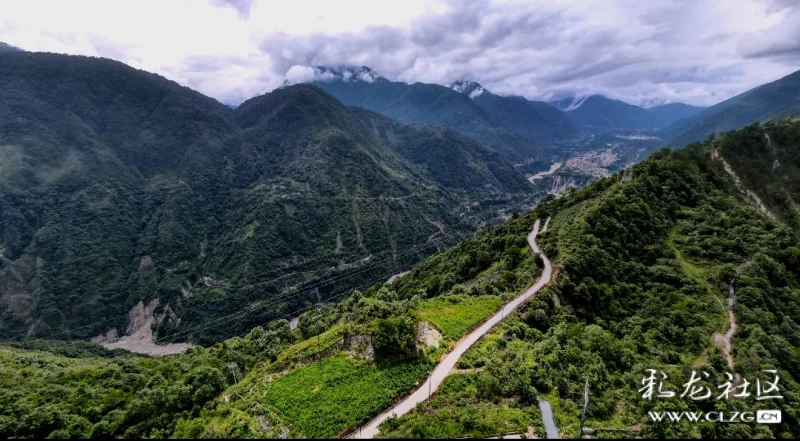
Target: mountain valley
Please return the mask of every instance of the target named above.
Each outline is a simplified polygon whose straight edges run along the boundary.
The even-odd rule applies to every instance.
[[[800,124],[798,72],[706,109],[677,103],[645,108],[600,96],[546,102],[493,94],[471,80],[444,85],[390,81],[367,68],[317,67],[313,82],[287,85],[230,106],[155,74],[104,58],[27,52],[0,45],[0,438],[545,438],[800,438]],[[652,420],[652,412],[750,412],[780,409],[781,423],[760,424]],[[752,394],[703,400],[679,393],[698,372],[711,384],[751,385]],[[642,384],[651,370],[675,396],[670,401],[644,398]],[[754,390],[779,377],[781,399],[765,399]]]

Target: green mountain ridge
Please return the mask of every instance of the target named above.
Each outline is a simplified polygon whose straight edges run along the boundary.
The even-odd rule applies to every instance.
[[[773,82],[759,86],[715,105],[695,115],[680,120],[663,129],[663,138],[667,140],[667,145],[674,146],[682,146],[691,142],[703,141],[712,135],[743,127],[754,122],[761,122],[800,117],[800,70]]]

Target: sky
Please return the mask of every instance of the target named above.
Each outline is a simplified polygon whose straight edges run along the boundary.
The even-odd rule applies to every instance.
[[[497,95],[520,95],[533,100],[551,100],[597,93],[646,107],[673,101],[708,106],[800,69],[800,0],[466,0],[288,0],[3,0],[0,15],[0,41],[28,50],[106,57],[161,75],[232,106],[288,83],[313,79],[313,66],[367,66],[383,77],[398,81],[449,84],[457,80],[475,80]]]

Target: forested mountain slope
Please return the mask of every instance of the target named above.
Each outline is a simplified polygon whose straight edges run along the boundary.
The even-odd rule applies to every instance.
[[[287,320],[278,320],[208,348],[194,347],[182,355],[157,359],[106,350],[83,342],[37,341],[0,345],[0,366],[6,374],[0,377],[0,434],[4,437],[70,436],[77,437],[277,437],[282,434],[294,437],[332,437],[376,414],[419,382],[452,342],[502,305],[508,296],[516,296],[533,282],[541,268],[524,242],[530,219],[514,216],[508,223],[488,228],[453,248],[438,253],[389,285],[381,282],[357,292],[336,304],[321,304],[302,315],[294,331]],[[232,318],[223,316],[217,326],[228,326]],[[429,323],[428,328],[420,328],[420,319]]]
[[[391,284],[377,283],[337,304],[316,308],[301,316],[294,332],[287,321],[278,321],[210,348],[193,348],[186,355],[158,360],[97,352],[93,347],[41,341],[0,349],[0,362],[5,370],[0,431],[5,436],[73,435],[211,437],[330,437],[353,430],[419,384],[450,345],[534,281],[542,266],[523,243],[535,219],[552,218],[540,242],[558,270],[552,285],[470,350],[431,401],[401,418],[387,420],[380,428],[383,437],[483,437],[511,431],[544,435],[536,398],[540,396],[551,401],[562,437],[576,437],[586,380],[590,391],[586,428],[637,430],[646,438],[711,438],[798,437],[800,415],[800,238],[779,218],[766,216],[725,167],[732,154],[755,140],[752,127],[674,152],[663,150],[626,172],[606,178],[557,199],[549,198],[528,213],[489,228],[449,250],[434,255]],[[646,417],[651,410],[754,411],[758,409],[781,409],[782,424],[653,422]],[[643,399],[640,389],[649,368],[667,374],[663,390],[676,392],[674,399]],[[751,384],[748,398],[716,399],[730,369]],[[692,371],[709,373],[702,382],[713,390],[713,397],[702,401],[679,396]],[[778,372],[781,399],[757,401],[753,383],[774,380],[766,369]],[[734,287],[733,315],[738,327],[731,340],[731,362],[717,336],[730,328],[727,304],[730,286]],[[765,127],[771,139],[790,140],[800,123],[788,122]],[[60,393],[47,393],[57,380]],[[87,405],[73,405],[78,393]]]
[[[431,437],[481,436],[513,430],[525,432],[530,425],[539,434],[544,433],[537,424],[536,395],[544,397],[553,404],[562,438],[577,436],[585,383],[588,378],[590,398],[585,427],[623,431],[641,430],[646,438],[690,438],[797,437],[800,415],[800,241],[788,226],[762,213],[740,189],[716,153],[749,144],[756,128],[748,128],[702,145],[695,144],[676,152],[661,151],[626,173],[603,179],[560,199],[545,201],[536,208],[538,217],[553,216],[548,232],[542,236],[545,252],[559,266],[557,281],[517,318],[510,321],[461,360],[462,375],[454,375],[426,409],[386,423],[383,435]],[[734,288],[733,314],[738,325],[731,339],[733,372],[753,383],[775,380],[768,370],[777,370],[782,398],[759,402],[753,389],[749,398],[719,399],[718,385],[725,383],[730,367],[720,338],[729,328],[727,302],[731,284]],[[648,411],[753,411],[757,409],[782,409],[784,422],[778,425],[651,422]],[[649,368],[667,374],[662,390],[676,392],[676,398],[645,400],[640,389]],[[713,396],[705,401],[679,397],[693,370],[706,373]],[[767,128],[773,137],[786,139],[800,127],[799,122]]]
[[[629,131],[634,130],[653,130],[660,129],[683,118],[693,115],[704,109],[681,103],[673,103],[651,107],[647,109],[600,95],[592,95],[588,97],[558,100],[551,104],[560,109],[583,128],[595,133],[617,130]]]
[[[576,101],[572,100],[563,100],[554,104],[582,127],[596,132],[606,131],[614,129],[630,130],[655,128],[652,117],[646,109],[617,100],[610,99],[600,95],[593,95]]]
[[[339,69],[321,68],[334,77],[324,81],[320,80],[313,83],[347,105],[359,106],[382,114],[390,118],[404,123],[438,125],[452,129],[488,146],[502,155],[512,163],[537,158],[542,154],[536,142],[519,133],[509,130],[500,119],[477,104],[468,96],[447,87],[435,84],[394,82],[377,76],[365,67],[356,72],[351,69]]]
[[[579,125],[557,108],[547,103],[539,101],[532,101],[520,96],[498,96],[485,89],[478,83],[459,81],[450,86],[455,90],[472,98],[474,102],[494,116],[507,129],[520,134],[531,140],[541,142],[559,142],[573,140],[581,137],[582,133]]]
[[[647,109],[654,119],[657,128],[662,128],[682,119],[696,114],[706,109],[702,107],[693,106],[682,103],[670,103],[651,107]]]
[[[140,302],[164,318],[158,334],[209,341],[243,332],[262,322],[404,267],[462,235],[474,225],[472,216],[515,206],[534,196],[523,176],[497,154],[471,140],[445,129],[405,126],[364,110],[346,107],[317,88],[305,85],[288,87],[251,100],[234,110],[198,93],[157,76],[109,60],[49,54],[7,52],[0,55],[0,295],[0,337],[29,336],[86,339],[116,328],[118,335],[139,321],[125,315]],[[201,326],[210,318],[275,298],[280,292],[282,301],[258,307],[224,328]],[[311,283],[322,277],[341,278],[340,283]]]
[[[782,121],[780,122],[768,122],[762,126],[755,124],[748,126],[732,135],[727,135],[715,143],[719,157],[726,162],[743,185],[742,189],[756,195],[755,201],[763,203],[770,216],[776,217],[791,227],[800,237],[800,124],[796,121],[792,122]]]
[[[755,88],[713,106],[701,112],[689,117],[678,121],[665,128],[663,138],[667,140],[667,144],[679,148],[691,142],[702,141],[712,135],[743,127],[754,122],[762,122],[787,118],[795,118],[800,116],[800,70],[778,80]]]

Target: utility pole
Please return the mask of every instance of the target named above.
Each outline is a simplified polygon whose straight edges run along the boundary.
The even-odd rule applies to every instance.
[[[578,437],[579,439],[582,437],[586,411],[588,406],[589,398],[589,381],[588,376],[585,384],[584,399],[584,403],[581,414],[580,424]]]

